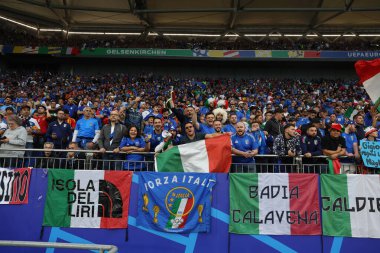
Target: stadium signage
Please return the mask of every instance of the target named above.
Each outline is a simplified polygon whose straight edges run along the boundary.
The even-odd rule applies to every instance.
[[[31,172],[31,168],[14,169],[10,169],[0,168],[0,204],[28,204],[28,194],[30,182]]]
[[[163,49],[107,49],[106,54],[109,55],[124,55],[131,56],[135,55],[142,56],[163,56],[167,55],[167,50]]]

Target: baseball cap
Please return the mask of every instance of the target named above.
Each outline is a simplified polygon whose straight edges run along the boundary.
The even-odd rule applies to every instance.
[[[365,133],[365,137],[366,137],[372,133],[378,131],[377,129],[371,126],[369,127],[368,127],[364,129]]]
[[[334,129],[338,131],[341,131],[342,130],[342,126],[341,125],[337,123],[333,123],[330,128],[330,129]]]

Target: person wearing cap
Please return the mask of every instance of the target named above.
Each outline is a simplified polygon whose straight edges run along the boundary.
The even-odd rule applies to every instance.
[[[198,132],[206,134],[210,134],[215,133],[215,130],[213,124],[215,119],[215,115],[211,112],[207,112],[205,116],[205,123],[199,123],[197,119],[197,113],[194,113],[193,116],[192,122],[195,128]]]
[[[100,133],[100,129],[97,120],[93,118],[92,109],[88,106],[83,109],[84,114],[82,119],[78,120],[73,135],[72,142],[77,142],[79,147],[83,149],[92,149],[95,143],[97,143]]]
[[[366,128],[365,129],[365,139],[364,137],[363,141],[380,141],[380,139],[378,137],[378,130],[375,128],[371,126]]]
[[[327,156],[332,160],[340,159],[338,158],[345,155],[346,155],[346,143],[345,139],[341,136],[342,127],[341,125],[337,123],[333,123],[330,127],[329,132],[326,136],[322,138],[322,143],[321,143],[323,154]]]
[[[169,130],[170,134],[171,132],[172,145],[174,146],[179,145],[181,137],[181,134],[178,134],[177,131],[177,127],[171,126]]]
[[[276,155],[281,156],[280,158],[281,164],[294,164],[294,160],[293,158],[302,154],[302,150],[300,144],[300,140],[299,136],[296,132],[295,126],[290,124],[284,125],[284,134],[280,134],[275,137],[273,147],[273,153]],[[285,171],[292,171],[293,168],[290,166],[285,166]],[[281,166],[280,169],[281,172]]]

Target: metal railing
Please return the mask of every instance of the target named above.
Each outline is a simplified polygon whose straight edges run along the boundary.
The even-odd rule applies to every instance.
[[[0,242],[0,246],[13,247],[28,247],[49,248],[60,248],[69,249],[90,250],[99,250],[99,253],[103,253],[106,251],[109,253],[114,253],[118,252],[118,248],[116,246],[112,245],[90,244],[65,243],[50,242],[46,242],[24,241],[11,241],[1,240]]]
[[[144,160],[138,161],[134,161],[123,159],[126,155],[131,153],[121,152],[116,154],[111,151],[107,151],[103,153],[98,150],[80,150],[58,149],[47,150],[43,149],[0,149],[0,167],[30,167],[55,169],[53,168],[86,170],[120,170],[143,171],[155,171],[154,162],[154,152],[135,152],[132,154],[140,154],[144,156]],[[230,170],[231,173],[304,173],[315,173],[319,174],[328,173],[328,164],[325,156],[319,156],[308,158],[301,156],[294,157],[280,156],[271,154],[267,155],[258,155],[254,157],[256,163],[232,163]],[[353,163],[341,163],[341,169],[342,173],[373,174],[380,172],[378,169],[365,168],[362,164]],[[14,156],[7,154],[2,154],[2,150],[11,151],[25,151],[32,152],[33,156],[25,157]],[[74,158],[67,158],[67,152],[75,152]],[[44,156],[45,151],[51,152],[51,156]]]

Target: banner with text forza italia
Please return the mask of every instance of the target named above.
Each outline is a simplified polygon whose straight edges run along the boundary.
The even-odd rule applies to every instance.
[[[139,175],[139,190],[138,213],[137,224],[148,228],[166,232],[181,233],[210,232],[211,208],[211,191],[216,182],[216,175],[211,173],[175,173],[171,172],[165,173],[141,172]]]
[[[380,175],[321,175],[321,191],[322,207],[323,229],[323,234],[331,236],[364,237],[371,238],[380,238]]]
[[[47,226],[64,227],[103,228],[126,228],[128,223],[128,213],[132,172],[124,171],[97,171],[50,169],[48,172],[48,188],[45,205],[43,225]]]
[[[257,234],[280,235],[317,235],[321,234],[320,215],[319,206],[318,175],[314,174],[306,174],[268,173],[259,174],[247,173],[230,174],[230,215],[229,232],[241,234]]]

